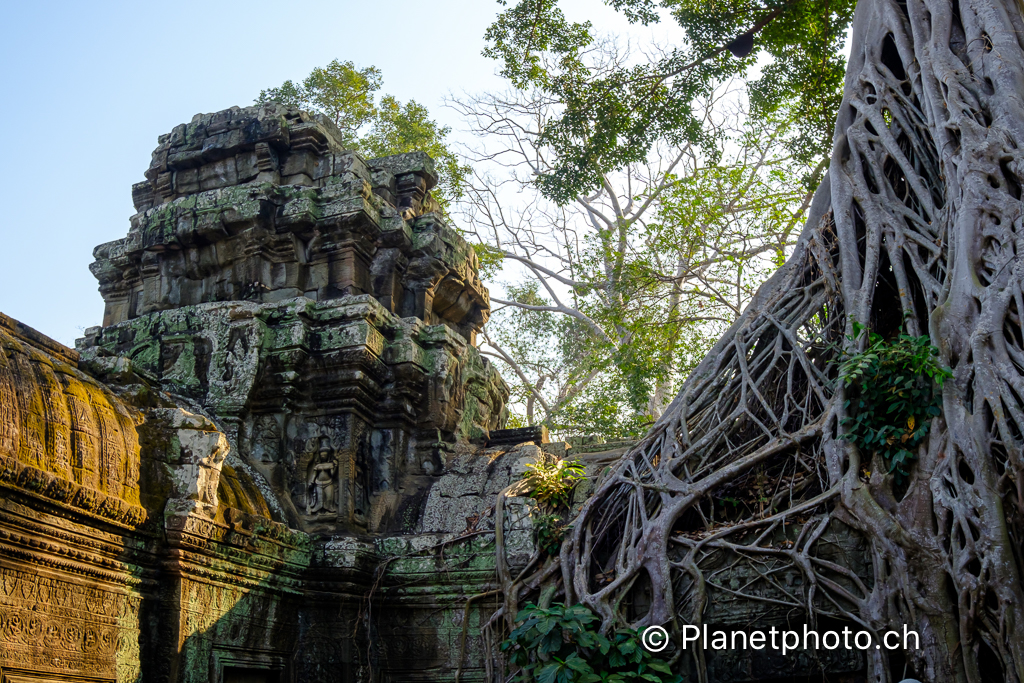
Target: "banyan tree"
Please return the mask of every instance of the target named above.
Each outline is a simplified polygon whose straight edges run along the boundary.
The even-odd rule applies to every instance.
[[[920,633],[920,649],[865,651],[869,681],[897,681],[908,671],[926,681],[1024,681],[1024,325],[1024,203],[1024,5],[1010,0],[861,0],[853,16],[852,45],[827,174],[816,191],[805,227],[792,254],[683,384],[678,396],[650,432],[610,470],[577,516],[558,560],[514,588],[513,603],[547,581],[567,603],[584,603],[610,625],[665,625],[677,635],[683,624],[700,624],[710,601],[732,596],[784,606],[812,624],[846,622],[876,633],[910,624]],[[926,431],[918,428],[911,458],[897,468],[880,449],[865,448],[849,437],[860,389],[841,378],[843,363],[862,354],[873,339],[895,339],[928,337],[950,379],[930,386],[939,399]],[[864,564],[855,567],[831,549],[838,533],[862,539]],[[723,563],[745,566],[750,579],[742,585],[723,585],[717,576]],[[721,505],[757,491],[760,505]],[[683,654],[703,673],[698,649]],[[916,427],[891,425],[890,436]],[[641,607],[635,597],[641,589],[649,597]]]

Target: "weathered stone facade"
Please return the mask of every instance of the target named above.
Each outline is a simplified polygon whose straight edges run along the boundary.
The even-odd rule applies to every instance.
[[[140,614],[142,598],[151,580],[137,563],[149,540],[144,533],[126,537],[148,519],[139,499],[140,446],[135,427],[142,419],[141,413],[120,401],[109,389],[76,368],[79,354],[0,314],[0,584],[0,670],[8,681],[19,673],[49,672],[55,677],[89,671],[102,680],[136,680],[140,671]]]
[[[411,476],[439,474],[447,447],[483,438],[501,423],[508,389],[472,344],[489,311],[488,294],[478,278],[475,251],[430,209],[429,189],[436,181],[431,160],[420,153],[367,161],[341,148],[331,121],[277,105],[200,116],[161,138],[145,181],[133,187],[137,210],[126,238],[97,247],[94,267],[106,304],[105,327],[88,330],[81,351],[100,374],[114,357],[130,364],[131,372],[207,410],[222,426],[240,458],[255,467],[279,495],[268,496],[283,520],[296,528],[315,532],[401,530],[402,484]]]
[[[367,161],[340,146],[340,134],[328,119],[278,105],[199,115],[160,138],[145,180],[132,188],[136,210],[128,237],[96,247],[93,269],[106,304],[103,325],[110,325],[158,311],[217,301],[252,301],[270,303],[301,296],[318,302],[359,294],[372,294],[390,314],[416,318],[430,325],[444,323],[472,344],[489,311],[488,291],[480,284],[473,249],[431,211],[436,207],[428,191],[437,182],[432,160],[421,152]]]

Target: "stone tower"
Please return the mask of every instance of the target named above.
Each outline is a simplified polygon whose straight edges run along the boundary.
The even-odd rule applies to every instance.
[[[104,327],[90,329],[79,347],[86,359],[127,358],[133,372],[204,409],[223,426],[240,459],[252,464],[275,490],[281,519],[302,530],[378,532],[401,526],[401,506],[412,498],[419,477],[440,473],[444,454],[458,445],[481,440],[503,423],[507,386],[473,345],[489,313],[488,291],[479,280],[475,251],[442,219],[429,192],[437,181],[432,160],[422,152],[368,160],[340,146],[341,135],[329,119],[278,104],[200,115],[160,138],[144,181],[132,187],[136,213],[127,237],[96,247],[93,268],[105,302]]]

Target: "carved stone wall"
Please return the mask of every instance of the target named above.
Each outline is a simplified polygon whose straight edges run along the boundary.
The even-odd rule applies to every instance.
[[[0,671],[94,681],[136,681],[140,670],[140,604],[152,578],[137,564],[145,553],[143,539],[125,536],[147,520],[147,511],[139,505],[140,447],[135,425],[143,419],[140,412],[119,400],[109,389],[77,369],[78,354],[0,313],[0,634]]]
[[[79,345],[85,363],[101,378],[133,373],[153,386],[199,406],[218,423],[238,457],[260,473],[270,507],[281,521],[308,532],[376,533],[403,528],[395,512],[441,471],[445,453],[486,439],[491,430],[503,426],[508,388],[474,345],[476,333],[487,319],[490,299],[479,279],[475,251],[437,214],[428,190],[437,182],[432,160],[421,152],[368,161],[339,147],[340,134],[328,119],[276,104],[201,115],[161,137],[145,180],[132,188],[137,210],[127,237],[97,247],[93,267],[106,303],[103,328],[91,328]]]
[[[90,366],[101,375],[116,357],[120,364],[108,372],[132,372],[157,386],[193,401],[218,418],[240,458],[255,467],[276,492],[271,498],[284,520],[305,531],[344,529],[373,532],[402,527],[394,514],[400,504],[402,484],[412,476],[439,474],[446,449],[483,437],[502,420],[507,389],[495,370],[460,336],[444,325],[429,326],[414,318],[396,318],[371,297],[362,294],[321,303],[302,298],[271,304],[246,302],[210,303],[150,314],[90,332],[80,347]]]
[[[302,592],[300,578],[309,560],[309,538],[268,520],[229,509],[222,519],[211,520],[189,514],[166,517],[168,545],[173,561],[166,567],[173,578],[167,588],[166,602],[176,618],[177,632],[164,641],[171,680],[194,683],[220,682],[225,666],[270,672],[281,680],[292,680],[292,658],[297,642],[298,608]]]
[[[94,585],[87,585],[79,576],[67,575],[58,578],[7,567],[0,567],[0,627],[4,636],[0,651],[0,667],[5,673],[50,674],[59,680],[66,676],[80,677],[92,681],[136,681],[139,675],[140,664],[138,615],[141,597],[122,585],[100,580]]]
[[[0,676],[105,681],[229,682],[233,677],[272,681],[451,680],[465,592],[491,590],[494,565],[486,535],[465,541],[438,526],[414,536],[435,483],[454,491],[446,464],[503,425],[508,388],[472,343],[490,308],[472,249],[437,214],[428,190],[436,181],[431,160],[421,153],[368,161],[339,148],[330,122],[276,105],[201,116],[161,138],[145,181],[132,188],[137,210],[126,238],[97,247],[94,267],[106,305],[103,327],[90,329],[75,352],[2,315],[0,318],[0,583]],[[457,507],[476,520],[487,518],[488,499],[479,495]],[[478,655],[462,680],[481,679]],[[507,533],[530,534],[521,515]],[[470,613],[477,629],[483,602]]]
[[[138,505],[139,445],[135,427],[141,415],[117,400],[109,390],[77,369],[78,354],[55,344],[35,331],[0,314],[0,420],[0,484],[12,485],[94,514],[130,523],[143,514]]]
[[[459,541],[466,519],[446,533],[434,512],[431,533],[422,534],[421,509],[445,504],[429,493],[439,483],[454,492],[449,462],[503,425],[508,388],[474,346],[475,333],[487,319],[488,295],[478,278],[475,253],[437,214],[428,190],[436,181],[431,160],[422,153],[367,161],[338,147],[332,124],[297,110],[277,106],[204,115],[162,137],[146,180],[133,188],[137,210],[126,238],[97,247],[94,267],[106,305],[104,326],[88,330],[76,353],[9,319],[0,319],[0,483],[12,492],[0,505],[0,537],[37,551],[0,555],[0,571],[16,576],[0,586],[0,626],[11,633],[0,651],[0,674],[49,675],[89,680],[224,683],[231,680],[449,680],[454,676],[465,593],[491,590],[494,567],[487,532]],[[481,680],[478,631],[483,601],[472,609],[469,641],[477,656],[466,663],[463,681]],[[490,499],[479,493],[450,508],[486,525]],[[530,547],[528,518],[520,513],[506,531]],[[60,564],[64,556],[95,565],[95,578],[83,582],[81,567]],[[53,608],[33,597],[35,590],[64,597]],[[490,466],[505,487],[511,474],[491,458]],[[79,545],[103,549],[102,555],[77,555]],[[81,608],[82,599],[103,601],[103,609]]]

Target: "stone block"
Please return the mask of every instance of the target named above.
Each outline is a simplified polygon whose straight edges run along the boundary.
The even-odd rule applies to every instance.
[[[188,194],[192,194],[200,191],[199,171],[196,169],[186,169],[174,172],[174,189],[176,193],[181,195]]]
[[[315,175],[315,170],[317,166],[317,157],[313,151],[299,150],[301,151],[294,151],[284,156],[281,171],[282,176],[285,177],[301,174],[311,178]]]
[[[155,198],[152,185],[150,181],[146,181],[137,183],[132,186],[132,197],[134,206],[136,211],[143,212],[152,207],[155,201]]]
[[[281,180],[281,185],[293,185],[310,187],[314,185],[312,178],[308,175],[304,173],[297,173],[299,174],[287,175],[282,175]]]
[[[218,161],[234,154],[242,146],[244,139],[244,132],[239,129],[219,131],[215,133],[211,128],[211,135],[203,141],[202,152],[202,158],[204,162]]]
[[[238,180],[234,159],[233,157],[205,164],[199,168],[199,179],[200,189],[204,191],[213,189],[222,188],[237,184]]]
[[[238,182],[243,183],[249,182],[255,179],[260,173],[260,168],[257,154],[255,150],[238,153],[235,158],[236,171]]]
[[[191,150],[187,149],[182,150],[173,152],[167,155],[166,164],[169,167],[175,169],[184,169],[197,167],[203,163],[202,149]]]
[[[174,127],[166,139],[166,143],[172,147],[176,147],[184,145],[187,139],[185,139],[187,126],[186,124],[180,124]]]

